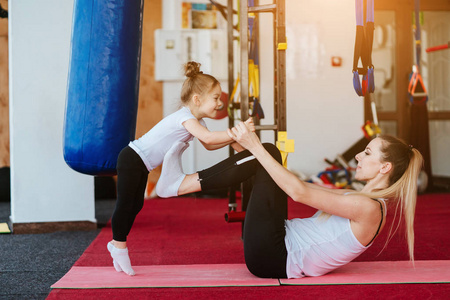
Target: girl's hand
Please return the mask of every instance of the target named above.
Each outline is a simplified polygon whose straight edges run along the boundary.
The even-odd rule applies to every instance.
[[[251,118],[250,116],[249,119],[248,119],[244,122],[247,127],[251,132],[255,132],[255,126],[253,120],[252,116]]]
[[[237,152],[241,152],[245,150],[246,149],[239,144],[240,143],[234,142],[231,145],[231,147]]]
[[[261,146],[261,143],[259,139],[255,133],[251,131],[250,130],[244,122],[240,122],[238,125],[232,128],[227,130],[227,132],[230,138],[231,138],[237,142],[242,146],[252,152],[252,150],[253,150],[259,146]]]

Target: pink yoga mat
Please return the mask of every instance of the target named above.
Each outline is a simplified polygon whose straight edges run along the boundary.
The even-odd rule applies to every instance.
[[[295,279],[280,279],[281,285],[314,285],[359,284],[385,284],[408,283],[450,283],[450,261],[415,261],[415,268],[410,261],[377,261],[373,262],[352,262],[332,272],[322,276],[316,277],[307,277]]]
[[[259,278],[251,274],[244,264],[209,264],[187,265],[167,265],[137,266],[133,267],[137,275],[129,276],[121,272],[116,272],[113,267],[72,267],[67,274],[51,287],[56,288],[88,289],[107,288],[170,287],[209,287],[232,286],[271,286],[286,285],[331,285],[354,284],[385,284],[408,283],[450,283],[450,261],[416,261],[414,269],[409,261],[382,261],[380,262],[353,262],[330,273],[319,277],[307,277],[296,279],[269,279]]]
[[[234,286],[279,286],[279,279],[264,279],[256,277],[249,272],[244,264],[200,264],[196,265],[167,265],[135,266],[132,268],[136,271],[136,276],[129,276],[122,272],[116,272],[113,267],[72,267],[67,274],[66,274],[50,288],[94,289],[101,288],[128,288],[151,287],[211,287]]]

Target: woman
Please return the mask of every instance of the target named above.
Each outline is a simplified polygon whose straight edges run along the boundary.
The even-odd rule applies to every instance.
[[[356,155],[357,165],[355,179],[367,182],[362,191],[327,189],[316,185],[303,182],[281,165],[281,157],[277,148],[270,144],[262,144],[255,133],[251,132],[243,122],[228,131],[229,136],[248,150],[239,153],[210,168],[185,177],[178,190],[179,195],[202,190],[221,188],[241,182],[254,175],[254,184],[247,208],[244,226],[244,245],[245,259],[248,269],[256,276],[270,278],[297,278],[305,276],[320,276],[350,262],[369,247],[385,225],[386,201],[398,201],[405,218],[409,253],[413,261],[414,234],[413,227],[418,175],[422,167],[423,160],[419,151],[394,137],[386,136],[377,137],[370,142],[364,151]],[[287,195],[296,201],[319,210],[312,218],[287,220]],[[164,163],[177,160],[184,145],[176,145],[164,159]],[[162,176],[171,172],[163,167]]]

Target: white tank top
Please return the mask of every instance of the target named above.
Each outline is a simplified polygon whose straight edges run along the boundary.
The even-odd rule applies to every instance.
[[[349,219],[333,215],[328,218],[318,218],[321,212],[319,210],[313,217],[301,219],[299,218],[285,221],[286,232],[285,241],[286,247],[288,252],[286,270],[288,278],[300,278],[306,276],[318,276],[323,275],[344,265],[353,260],[367,249],[371,244],[367,246],[362,245],[356,238],[352,232]],[[384,217],[385,215],[385,205],[383,205]]]
[[[156,124],[153,128],[140,138],[129,143],[129,145],[141,158],[149,171],[159,166],[163,162],[164,156],[173,144],[180,141],[187,143],[194,139],[193,137],[182,124],[189,119],[195,119],[195,117],[187,107],[182,107],[182,108],[166,117]],[[206,123],[203,119],[199,119],[200,124],[206,127]]]

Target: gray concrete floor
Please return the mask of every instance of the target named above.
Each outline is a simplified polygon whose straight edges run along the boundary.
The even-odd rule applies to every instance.
[[[43,234],[0,234],[0,299],[45,299],[51,291],[50,286],[61,278],[71,267],[96,237],[101,229],[110,219],[116,200],[96,200],[96,217],[98,224],[98,230],[88,231],[56,232]],[[0,202],[0,223],[9,221],[10,203]]]

